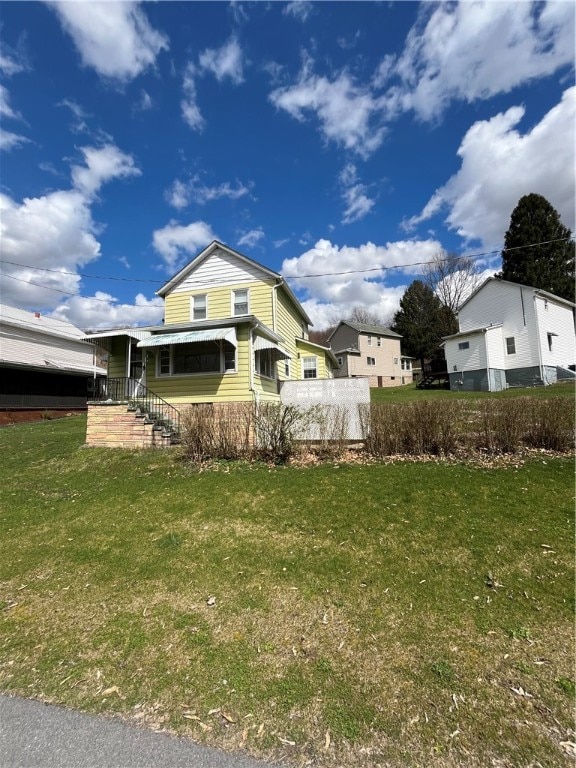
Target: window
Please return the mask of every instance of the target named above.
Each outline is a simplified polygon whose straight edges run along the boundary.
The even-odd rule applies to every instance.
[[[289,360],[285,360],[284,366],[284,370],[285,378],[288,379],[290,378],[290,362]]]
[[[372,336],[370,335],[368,335],[367,340],[368,346],[372,346]]]
[[[170,347],[162,347],[159,352],[159,358],[158,367],[159,375],[170,375]]]
[[[339,356],[335,359],[337,359],[338,366],[341,367],[343,366],[343,357]]]
[[[464,341],[466,342],[459,342],[458,345],[458,349],[460,350],[464,350],[469,349],[469,341]]]
[[[236,350],[234,346],[226,342],[219,342],[211,341],[188,344],[180,344],[160,348],[157,357],[157,376],[164,376],[207,374],[219,374],[230,371],[234,372],[236,368]]]
[[[206,294],[193,296],[191,300],[192,302],[192,320],[203,320],[207,318],[207,300]]]
[[[515,354],[516,350],[515,349],[515,338],[513,337],[509,337],[507,338],[506,339],[506,348],[507,354]]]
[[[272,349],[263,349],[255,352],[255,367],[257,374],[264,377],[273,379],[275,376],[275,362]]]
[[[557,335],[556,333],[547,333],[548,348],[551,353],[553,350],[553,337]]]
[[[303,357],[303,379],[317,379],[317,360],[316,356]]]
[[[401,362],[401,369],[403,370],[410,371],[411,369],[411,361],[407,359],[402,359]]]
[[[377,339],[377,346],[380,347],[381,347],[381,341],[382,341],[381,337],[378,336]]]
[[[246,315],[249,313],[249,294],[248,289],[242,289],[233,291],[233,316]]]
[[[376,362],[374,357],[367,357],[367,364],[370,366],[375,366]]]

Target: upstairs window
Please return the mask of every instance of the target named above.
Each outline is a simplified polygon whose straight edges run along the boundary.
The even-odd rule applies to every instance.
[[[233,290],[233,316],[247,315],[249,312],[249,294],[248,289]]]
[[[376,361],[374,357],[367,357],[367,362],[368,366],[375,366],[376,362]]]
[[[379,335],[377,338],[377,346],[380,347],[381,347],[382,338]]]
[[[372,346],[372,336],[368,334],[367,339],[368,346]]]
[[[506,348],[507,354],[514,354],[516,353],[515,344],[515,337],[510,337],[506,338]]]
[[[469,349],[470,343],[469,345],[469,341],[464,341],[466,342],[459,342],[458,345],[458,349],[460,350],[464,350]]]
[[[303,379],[317,379],[317,360],[316,356],[309,356],[303,358]]]
[[[192,297],[192,320],[203,320],[207,318],[207,300],[206,293],[202,295],[196,295]]]

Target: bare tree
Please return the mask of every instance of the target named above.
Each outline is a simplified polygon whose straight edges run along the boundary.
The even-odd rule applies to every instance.
[[[481,278],[475,261],[471,258],[441,251],[432,258],[423,268],[423,282],[435,293],[442,303],[455,314],[463,302],[479,285]]]
[[[384,326],[387,325],[378,314],[361,305],[356,305],[352,310],[346,319],[351,322],[362,324]]]

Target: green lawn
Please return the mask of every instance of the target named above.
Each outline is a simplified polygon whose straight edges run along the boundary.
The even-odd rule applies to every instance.
[[[434,461],[355,465],[328,464],[306,468],[223,463],[210,470],[195,471],[179,462],[175,451],[137,452],[82,448],[86,420],[77,417],[0,429],[3,480],[0,489],[0,690],[50,701],[87,711],[118,715],[150,727],[163,727],[206,743],[304,766],[570,766],[569,742],[573,742],[574,660],[574,491],[572,459],[541,454],[527,462],[512,458],[495,466]]]
[[[471,392],[455,391],[439,388],[424,390],[417,389],[415,383],[396,387],[371,388],[371,402],[401,402],[426,399],[461,399],[502,398],[529,396],[534,397],[568,397],[574,399],[576,390],[574,382],[564,382],[545,387],[523,388],[513,388],[496,393],[482,392]]]

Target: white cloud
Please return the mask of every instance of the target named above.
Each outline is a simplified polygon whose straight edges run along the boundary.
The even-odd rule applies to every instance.
[[[137,105],[137,109],[141,111],[148,111],[152,109],[154,105],[151,97],[148,92],[144,89],[141,90],[140,100]]]
[[[64,29],[71,36],[85,66],[91,67],[101,76],[125,82],[134,79],[146,69],[154,65],[158,54],[169,47],[167,37],[162,33],[152,28],[145,14],[137,3],[130,0],[95,3],[47,0],[47,4],[56,12]]]
[[[298,257],[284,260],[281,272],[291,283],[295,290],[308,293],[304,305],[314,322],[321,327],[329,324],[337,317],[343,318],[356,306],[361,305],[385,318],[396,308],[406,286],[391,286],[387,284],[385,267],[398,267],[393,274],[417,275],[422,267],[408,265],[429,260],[442,249],[440,243],[434,240],[419,241],[415,240],[390,242],[380,246],[370,242],[357,247],[344,246],[340,247],[324,239],[318,241],[313,247]],[[306,277],[306,275],[318,275],[318,277]],[[358,272],[358,270],[372,270],[367,272]],[[334,274],[340,272],[347,274]]]
[[[273,241],[273,245],[275,248],[279,248],[286,244],[290,241],[290,238],[282,238],[284,239],[280,239]]]
[[[4,86],[0,85],[0,116],[4,119],[21,119],[20,115],[11,107],[10,102],[9,92]]]
[[[307,0],[293,0],[292,2],[288,2],[283,9],[282,13],[285,15],[290,16],[302,22],[305,22],[313,11],[313,4]]]
[[[250,230],[246,232],[239,238],[238,243],[239,246],[244,246],[250,248],[252,248],[258,244],[265,236],[265,234],[261,226],[257,228]]]
[[[216,49],[207,49],[200,54],[199,59],[201,70],[212,72],[219,82],[228,78],[235,84],[239,84],[244,81],[243,72],[243,54],[237,38],[233,37],[221,47]]]
[[[85,162],[85,166],[74,166],[72,170],[72,179],[75,187],[81,191],[88,198],[93,197],[104,183],[115,178],[125,178],[141,175],[141,171],[136,167],[132,156],[122,152],[114,145],[109,144],[99,148],[87,147],[81,148]]]
[[[485,247],[500,246],[509,224],[510,216],[520,197],[531,192],[540,194],[547,198],[559,212],[565,225],[574,230],[575,195],[574,190],[575,151],[573,138],[576,121],[576,88],[572,87],[564,92],[561,102],[549,111],[539,123],[523,134],[515,128],[524,115],[524,107],[514,107],[488,120],[475,123],[467,132],[457,152],[461,160],[461,167],[430,199],[421,213],[407,221],[405,228],[409,229],[448,208],[447,224],[466,240],[480,240]]]
[[[4,261],[27,266],[3,263],[2,300],[17,306],[34,306],[38,308],[55,308],[62,299],[62,293],[75,293],[79,291],[81,278],[77,271],[86,264],[98,259],[101,254],[101,246],[97,239],[98,227],[93,219],[90,207],[95,193],[102,184],[115,178],[133,174],[125,172],[130,168],[129,159],[113,146],[98,150],[86,148],[83,153],[90,165],[84,168],[76,165],[71,172],[78,184],[71,189],[54,191],[36,198],[25,198],[20,204],[6,195],[0,195],[0,236],[2,241]],[[116,153],[124,159],[119,163],[104,162],[105,157],[111,158]]]
[[[508,3],[485,0],[481,2],[444,3],[437,5],[424,5],[420,18],[407,37],[404,50],[395,63],[388,54],[383,60],[374,80],[376,86],[383,86],[394,74],[400,78],[400,84],[388,92],[389,104],[401,110],[413,109],[423,120],[430,120],[440,116],[451,100],[473,101],[508,92],[522,83],[552,74],[560,67],[574,63],[574,4],[554,1],[543,3]]]
[[[184,120],[192,129],[201,132],[205,125],[205,121],[197,104],[197,95],[195,79],[196,73],[196,67],[190,62],[185,69],[183,80],[183,97],[181,101],[181,107]]]
[[[208,186],[201,183],[200,177],[197,173],[187,183],[176,179],[166,192],[165,196],[170,205],[179,210],[185,208],[192,202],[203,205],[214,200],[224,198],[236,200],[250,194],[250,187],[243,184],[238,180],[234,183],[226,182],[213,186]]]
[[[30,140],[23,136],[0,128],[0,151],[10,151],[30,142]]]
[[[172,219],[169,224],[153,233],[153,246],[163,259],[169,272],[176,272],[190,256],[194,255],[201,249],[205,247],[213,240],[218,239],[208,224],[202,221],[197,221],[187,225],[182,225]]]
[[[339,177],[339,180],[343,188],[342,195],[344,201],[346,205],[342,221],[343,225],[359,220],[368,214],[375,204],[375,200],[367,196],[368,189],[367,186],[361,183],[358,177],[356,166],[349,162],[344,168]]]
[[[385,131],[383,124],[378,125],[376,121],[382,108],[382,103],[370,92],[369,88],[357,84],[347,72],[341,72],[332,79],[312,74],[312,60],[306,59],[296,84],[275,89],[268,97],[278,109],[282,109],[299,121],[304,122],[306,114],[310,112],[315,114],[320,123],[321,131],[326,141],[332,141],[365,158],[382,144]]]
[[[142,294],[136,294],[134,304],[118,303],[117,299],[109,294],[97,291],[92,297],[75,296],[62,303],[52,312],[50,316],[60,320],[69,322],[82,329],[97,330],[107,328],[140,325],[158,324],[162,322],[164,311],[164,301],[159,297],[148,299]]]
[[[0,70],[4,75],[8,77],[26,70],[27,66],[24,62],[21,57],[15,57],[9,55],[4,51],[0,53]]]

